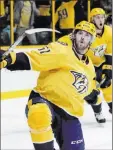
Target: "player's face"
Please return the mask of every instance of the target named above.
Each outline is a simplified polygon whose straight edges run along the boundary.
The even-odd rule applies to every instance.
[[[75,38],[75,43],[76,51],[80,54],[82,55],[86,53],[87,52],[87,48],[88,48],[90,43],[92,39],[91,33],[90,35],[88,32],[81,30],[80,30],[76,33]]]
[[[93,17],[93,22],[96,26],[98,29],[102,30],[104,26],[105,20],[105,15],[97,15]]]

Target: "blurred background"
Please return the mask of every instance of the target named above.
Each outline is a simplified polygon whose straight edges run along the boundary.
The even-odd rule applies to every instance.
[[[112,1],[110,0],[0,0],[0,46],[8,46],[12,44],[26,29],[39,28],[49,28],[56,29],[62,32],[60,33],[62,34],[57,34],[49,32],[43,32],[39,34],[33,34],[29,36],[26,36],[24,40],[19,44],[23,46],[26,45],[44,45],[49,43],[49,42],[57,40],[60,37],[64,35],[68,34],[72,31],[76,24],[83,20],[87,20],[90,21],[89,13],[91,9],[96,7],[100,7],[104,9],[106,13],[106,24],[107,24],[112,27]]]

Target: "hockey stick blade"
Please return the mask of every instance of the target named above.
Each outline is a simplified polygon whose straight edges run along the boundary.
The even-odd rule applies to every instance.
[[[48,28],[36,28],[34,29],[29,29],[27,30],[19,37],[18,38],[10,47],[2,56],[0,59],[1,62],[14,48],[23,40],[26,35],[27,34],[31,34],[43,32],[51,32],[62,33],[57,30],[55,30]]]
[[[37,33],[42,32],[51,32],[62,33],[60,31],[51,29],[49,28],[36,28],[34,29],[30,29],[25,31],[26,34],[33,34],[37,32]]]

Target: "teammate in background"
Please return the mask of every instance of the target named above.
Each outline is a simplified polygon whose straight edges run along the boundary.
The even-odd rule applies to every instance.
[[[104,98],[107,103],[109,107],[109,112],[112,113],[112,85],[111,81],[112,77],[112,30],[110,26],[105,25],[105,12],[103,9],[99,8],[95,8],[91,10],[90,16],[91,22],[95,25],[96,29],[96,38],[94,42],[92,44],[90,48],[90,49],[87,54],[91,59],[95,67],[96,72],[97,76],[96,79],[100,84],[100,82],[102,79],[104,75],[106,79],[105,80],[101,86],[101,88],[103,92]],[[103,116],[101,112],[102,108],[101,109],[101,104],[97,106],[93,105],[92,104],[93,111],[94,109],[95,116],[98,122],[105,122],[105,118]]]
[[[31,51],[32,52],[20,52],[18,53],[12,52],[0,63],[0,67],[3,68],[5,67],[10,70],[33,70],[40,71],[39,77],[37,81],[37,86],[34,88],[29,97],[28,103],[26,107],[26,111],[27,119],[33,144],[36,150],[53,150],[54,146],[53,141],[55,136],[61,150],[85,150],[83,134],[82,133],[81,125],[79,121],[79,117],[83,115],[84,109],[84,99],[91,105],[100,103],[98,97],[100,93],[98,89],[96,88],[95,73],[94,67],[91,60],[85,55],[94,39],[96,34],[95,26],[91,23],[83,21],[77,24],[72,34],[70,41],[72,45],[60,42],[54,42],[49,44],[43,48]]]

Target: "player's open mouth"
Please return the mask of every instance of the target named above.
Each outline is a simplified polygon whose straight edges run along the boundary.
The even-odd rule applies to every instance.
[[[85,42],[81,41],[80,40],[80,44],[83,44]]]

